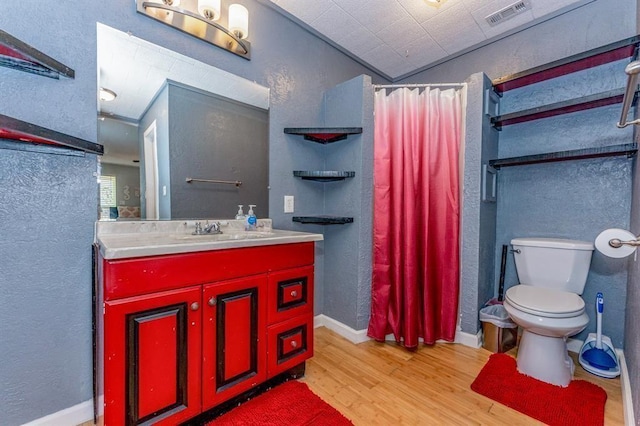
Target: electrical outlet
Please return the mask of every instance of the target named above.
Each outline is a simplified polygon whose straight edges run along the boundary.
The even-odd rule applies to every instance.
[[[294,196],[290,195],[285,195],[284,198],[284,213],[294,213]]]

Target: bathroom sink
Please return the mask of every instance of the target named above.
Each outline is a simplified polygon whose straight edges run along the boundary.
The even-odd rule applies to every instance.
[[[241,232],[214,234],[200,234],[196,235],[190,234],[174,235],[175,240],[194,242],[202,241],[203,242],[221,241],[240,240],[255,239],[272,237],[276,235],[275,233],[271,232],[247,231],[239,231]]]

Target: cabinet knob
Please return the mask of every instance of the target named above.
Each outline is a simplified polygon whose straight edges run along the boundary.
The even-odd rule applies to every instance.
[[[199,309],[199,303],[197,302],[193,302],[190,307],[191,307],[191,310],[196,311]]]
[[[291,291],[290,295],[292,296],[290,297],[296,297],[298,296],[298,292],[296,290],[292,290],[294,291]]]
[[[214,307],[212,306],[216,306],[217,302],[216,298],[215,297],[211,297],[208,301],[208,305]]]
[[[298,342],[294,340],[295,341],[291,341],[291,345],[293,348],[297,348],[298,344]]]

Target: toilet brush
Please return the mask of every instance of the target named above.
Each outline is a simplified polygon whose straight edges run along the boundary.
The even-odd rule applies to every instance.
[[[602,340],[602,316],[604,308],[604,303],[603,294],[599,292],[596,296],[597,326],[595,347],[586,350],[582,355],[583,359],[596,368],[608,370],[616,367],[617,363],[603,347]]]

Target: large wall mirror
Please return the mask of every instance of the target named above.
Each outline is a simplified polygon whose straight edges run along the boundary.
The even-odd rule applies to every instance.
[[[97,30],[98,72],[98,87],[101,93],[98,111],[98,142],[104,145],[105,153],[101,160],[101,219],[160,219],[233,218],[240,205],[256,204],[258,217],[268,217],[268,126],[269,89],[237,76],[99,23]]]

